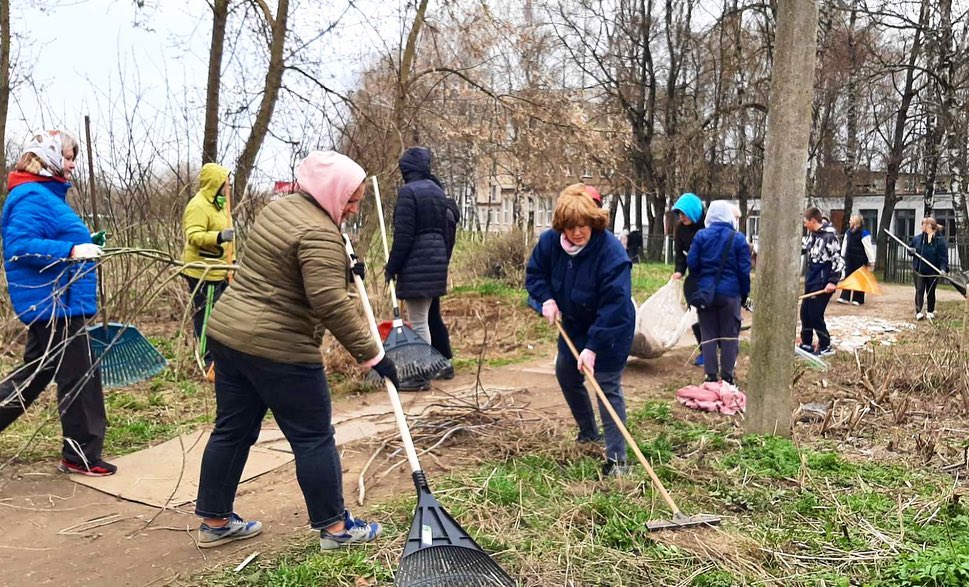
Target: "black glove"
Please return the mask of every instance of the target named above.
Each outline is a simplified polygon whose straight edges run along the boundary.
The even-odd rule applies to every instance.
[[[400,385],[395,364],[389,356],[385,355],[377,364],[372,367],[374,371],[383,378],[390,380],[396,389],[399,389]]]
[[[364,261],[360,260],[356,255],[351,255],[351,261],[350,272],[360,277],[361,280],[365,280],[366,273],[366,269]]]
[[[388,283],[394,279],[394,275],[390,273],[385,270],[384,275],[386,284],[387,283]]]
[[[226,242],[230,242],[234,240],[234,228],[227,228],[221,231],[220,231],[217,237],[217,243],[220,244]]]

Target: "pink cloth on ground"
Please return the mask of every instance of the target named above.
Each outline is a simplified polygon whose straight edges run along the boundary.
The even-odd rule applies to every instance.
[[[717,382],[706,382],[699,386],[693,385],[682,388],[675,393],[677,401],[690,408],[731,415],[745,411],[746,397],[744,393],[729,383]]]

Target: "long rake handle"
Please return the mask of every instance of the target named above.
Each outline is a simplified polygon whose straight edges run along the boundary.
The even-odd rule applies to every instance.
[[[100,224],[97,203],[94,169],[93,154],[90,126],[90,117],[85,115],[84,120],[85,124],[86,146],[88,158],[88,164],[90,191],[90,197],[92,209],[92,218],[95,231],[100,231]],[[107,333],[108,325],[108,318],[107,314],[105,292],[104,288],[101,263],[97,262],[96,271],[101,309],[102,325]]]
[[[827,291],[823,289],[821,290],[820,290],[805,294],[798,297],[799,301],[804,299],[818,296],[823,294]],[[833,293],[835,292],[830,292]]]
[[[376,202],[376,206],[383,248],[385,255],[385,262],[389,263],[389,250],[382,204],[378,182],[376,176],[371,176]],[[389,283],[389,288],[395,315],[395,318],[399,317],[399,303],[396,294],[396,287],[395,280],[391,279]]]
[[[637,443],[611,405],[593,374],[587,367],[583,366],[583,371],[596,393],[601,403],[606,409],[625,439],[650,477],[653,484],[671,510],[674,515],[682,515],[681,511],[677,506],[661,481],[639,448]],[[561,335],[578,362],[579,353],[563,327],[560,320],[556,320],[556,325]]]
[[[421,467],[398,393],[392,382],[384,378],[385,386],[392,406],[397,424],[403,443],[406,455],[413,473],[421,471]],[[354,283],[359,297],[362,303],[369,327],[376,343],[382,348],[382,344],[376,322],[373,310],[362,279],[354,273]],[[348,235],[343,235],[348,260],[352,261],[354,253]]]
[[[941,270],[934,265],[928,261],[922,256],[915,251],[909,251],[914,255],[944,278],[946,277]],[[911,247],[887,229],[885,229],[884,232],[896,241],[901,244],[908,249]]]

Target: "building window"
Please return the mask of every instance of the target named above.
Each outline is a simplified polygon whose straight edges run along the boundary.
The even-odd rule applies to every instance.
[[[873,235],[877,235],[878,227],[878,209],[861,209],[859,212],[863,222],[863,228],[868,230]]]
[[[910,209],[895,210],[894,227],[895,234],[903,240],[907,241],[914,237],[916,233],[916,225],[915,210]]]
[[[759,215],[750,215],[747,219],[747,236],[751,238],[759,237],[759,228],[760,220]]]
[[[955,237],[957,233],[956,224],[956,218],[952,209],[935,209],[933,215],[936,220],[943,235],[950,239]]]

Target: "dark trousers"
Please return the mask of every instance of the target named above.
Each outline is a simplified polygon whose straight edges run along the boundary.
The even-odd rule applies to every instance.
[[[828,348],[831,343],[824,315],[828,304],[833,294],[828,293],[806,298],[801,302],[800,316],[801,324],[801,344],[813,347],[813,334],[817,332],[818,348],[822,350]]]
[[[4,379],[0,386],[0,432],[12,424],[39,396],[53,379],[57,385],[58,407],[64,440],[62,451],[63,458],[75,464],[93,466],[101,460],[106,426],[106,417],[100,370],[92,366],[92,356],[84,319],[79,317],[53,321],[36,322],[29,326],[24,355],[24,364]]]
[[[440,308],[440,296],[432,299],[428,315],[428,326],[431,338],[431,345],[445,358],[449,360],[453,358],[448,329],[442,318]]]
[[[715,376],[719,373],[723,378],[733,381],[735,365],[739,351],[739,336],[741,323],[739,298],[721,296],[717,295],[710,306],[697,312],[702,341],[701,346],[704,364],[704,372],[709,376]],[[716,353],[719,345],[720,356]]]
[[[183,276],[188,284],[190,294],[192,295],[193,315],[193,328],[197,341],[201,338],[205,321],[205,314],[208,296],[208,291],[212,289],[213,306],[228,286],[228,280],[216,281],[206,281],[200,285],[200,280],[189,276]],[[211,354],[207,351],[203,359],[206,366],[210,365],[212,361]]]
[[[849,290],[842,290],[840,294],[840,299],[851,302],[858,302],[859,305],[864,305],[865,301],[865,292]],[[863,259],[858,259],[849,257],[845,259],[846,263],[845,275],[848,276],[867,264],[867,258]]]
[[[203,454],[195,514],[207,518],[224,518],[233,512],[234,499],[251,447],[257,440],[264,416],[270,410],[292,448],[295,458],[297,479],[304,496],[311,525],[315,529],[325,528],[343,519],[342,470],[331,421],[331,398],[322,365],[286,364],[242,353],[211,339],[210,347],[215,363],[216,424]]]
[[[578,440],[583,441],[597,441],[601,438],[589,394],[584,384],[585,374],[578,371],[575,359],[570,355],[566,356],[560,353],[557,357],[555,366],[557,379],[579,429]],[[625,425],[626,419],[625,404],[621,381],[623,371],[603,372],[596,370],[594,376],[611,405]],[[619,461],[626,461],[626,442],[612,418],[599,400],[599,411],[603,425],[607,458]]]
[[[926,276],[915,274],[915,281],[916,289],[915,300],[916,312],[921,312],[927,296],[927,311],[931,313],[935,313],[936,303],[936,291],[939,278],[936,276]]]

